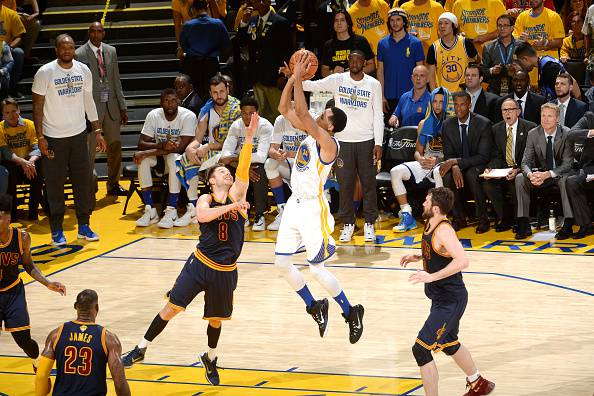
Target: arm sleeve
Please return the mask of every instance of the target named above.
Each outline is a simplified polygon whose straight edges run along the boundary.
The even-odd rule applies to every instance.
[[[87,117],[91,122],[98,121],[98,116],[96,106],[93,97],[92,80],[92,76],[90,71],[88,67],[84,66],[84,70],[83,95],[85,110]]]
[[[567,36],[569,37],[564,38],[560,50],[560,57],[565,57],[570,58],[569,51],[571,48],[571,36]]]
[[[329,40],[324,43],[322,55],[322,65],[332,67],[333,61],[332,63],[331,49],[332,51],[331,44],[331,40]]]
[[[6,43],[3,46],[3,52],[2,61],[4,64],[3,68],[7,70],[9,74],[12,70],[14,66],[14,60],[9,47]]]
[[[120,77],[119,66],[118,61],[117,52],[114,47],[113,54],[113,67],[114,75],[113,79],[115,84],[115,91],[119,106],[120,110],[126,110],[127,108]]]
[[[252,152],[253,144],[244,144],[242,148],[239,156],[239,160],[236,172],[236,178],[245,182],[249,182],[249,171],[252,158]]]
[[[565,31],[563,23],[560,16],[556,13],[552,13],[551,15],[551,19],[550,23],[552,28],[551,37],[548,38],[550,39],[556,39],[565,37]]]
[[[41,356],[39,362],[35,379],[35,396],[45,396],[49,394],[50,390],[48,386],[48,379],[50,375],[54,362],[55,361],[44,356]]]
[[[326,91],[331,92],[335,92],[338,86],[338,82],[337,78],[339,78],[341,74],[333,74],[322,79],[316,81],[312,81],[308,80],[303,82],[303,87],[304,91],[317,92],[321,92]]]
[[[379,81],[373,79],[375,88],[373,95],[373,120],[374,140],[376,146],[383,146],[384,126],[383,111],[382,94],[382,90]]]
[[[143,125],[141,132],[141,134],[148,136],[151,138],[155,138],[155,129],[154,114],[151,110],[147,116]]]
[[[365,54],[366,60],[368,60],[373,59],[375,55],[373,50],[367,39],[363,36],[358,36],[361,37],[360,42],[361,48]]]
[[[283,120],[285,119],[281,116],[278,116],[275,121],[273,129],[273,133],[270,142],[272,144],[282,144],[282,138],[284,130],[283,131],[284,124]]]
[[[436,65],[436,63],[435,44],[432,44],[428,49],[426,61],[427,61],[427,64],[432,65]]]
[[[262,124],[259,128],[263,131],[259,137],[258,145],[256,153],[251,156],[252,163],[264,163],[268,156],[268,152],[270,147],[270,143],[273,131],[272,125],[267,122]]]
[[[458,164],[461,170],[464,170],[471,167],[479,166],[486,166],[490,158],[492,142],[492,125],[490,121],[486,124],[480,125],[482,131],[478,145],[476,153],[472,156],[467,158],[463,158],[458,161]]]
[[[464,46],[466,50],[466,52],[469,58],[476,58],[478,55],[476,48],[473,43],[470,39],[464,38]]]
[[[492,76],[491,77],[490,68],[495,65],[494,64],[493,60],[492,60],[490,51],[491,47],[490,45],[485,45],[483,48],[482,59],[480,68],[482,69],[484,76],[485,74],[485,79],[488,81]]]
[[[47,78],[48,74],[46,69],[42,66],[37,72],[34,77],[32,88],[32,92],[36,94],[45,96],[47,93],[48,85]]]
[[[182,126],[182,130],[180,134],[180,136],[195,136],[195,132],[197,124],[197,119],[194,113],[190,111],[189,111],[183,121]]]
[[[423,47],[421,42],[419,41],[414,41],[413,48],[415,52],[415,61],[417,62],[426,60],[425,59],[425,57]]]
[[[238,125],[235,121],[229,129],[228,134],[223,144],[221,157],[225,157],[237,155],[238,133]],[[237,122],[243,122],[240,118]]]

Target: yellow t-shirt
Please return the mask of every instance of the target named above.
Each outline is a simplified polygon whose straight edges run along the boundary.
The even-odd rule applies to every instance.
[[[27,119],[21,118],[17,126],[15,127],[10,127],[6,121],[0,122],[0,146],[7,146],[18,156],[22,158],[27,158],[28,154],[32,151],[32,146],[38,144],[38,141],[33,121]]]
[[[5,41],[6,43],[10,43],[17,37],[23,34],[26,30],[20,18],[16,12],[6,7],[2,7],[0,14],[0,41]]]
[[[353,29],[355,33],[364,36],[368,41],[374,53],[377,53],[377,49],[378,43],[381,39],[389,34],[387,26],[387,17],[389,9],[389,5],[384,0],[372,0],[370,6],[366,7],[361,7],[358,0],[348,10],[348,11],[352,18],[354,24]]]
[[[467,38],[473,39],[480,35],[497,31],[497,18],[506,12],[506,8],[500,0],[458,0],[454,3],[452,11],[457,16],[459,27],[459,31],[464,33]],[[482,52],[482,44],[474,44],[480,55]]]
[[[182,15],[182,23],[184,23],[192,18],[194,15],[192,8],[193,0],[172,0],[172,4],[171,6],[172,10],[177,12]],[[225,10],[225,17],[226,15],[226,0],[218,0],[222,3],[220,7],[221,10]],[[209,15],[212,16],[212,14],[209,7]]]
[[[404,3],[401,8],[405,10],[408,16],[409,25],[408,30],[410,32],[414,30],[417,32],[417,36],[422,42],[425,54],[431,44],[439,38],[438,33],[438,26],[437,22],[439,17],[444,11],[443,5],[433,0],[429,0],[424,4],[419,6],[415,5],[413,0],[411,0]],[[393,7],[398,7],[398,0],[395,0]]]
[[[565,57],[569,59],[576,60],[584,60],[585,54],[584,39],[576,40],[573,35],[568,35],[570,36],[564,38],[562,45],[560,49],[560,57]]]
[[[521,12],[516,21],[513,35],[519,38],[522,32],[526,32],[528,35],[528,42],[531,44],[543,38],[550,40],[566,37],[562,21],[559,15],[555,12],[546,8],[544,8],[542,13],[537,17],[531,17],[531,9]],[[550,50],[548,51],[538,51],[539,56],[549,55],[558,59],[558,50]]]

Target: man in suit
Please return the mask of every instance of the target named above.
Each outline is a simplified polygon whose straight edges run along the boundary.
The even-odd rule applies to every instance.
[[[594,190],[594,181],[587,182],[587,175],[594,174],[594,113],[588,111],[584,115],[572,128],[568,139],[574,144],[574,148],[580,144],[582,149],[578,164],[578,174],[568,177],[566,184],[567,193],[570,200],[576,224],[579,228],[578,232],[572,237],[575,239],[581,239],[594,233],[592,225],[592,214],[589,207],[586,192]]]
[[[572,169],[573,157],[573,148],[568,139],[569,129],[558,124],[560,113],[559,107],[552,103],[545,103],[541,109],[541,125],[529,131],[521,166],[522,172],[517,175],[515,181],[518,211],[518,227],[515,239],[525,239],[532,234],[528,218],[529,212],[531,190],[549,187],[555,185],[559,187],[565,220],[563,227],[556,236],[557,239],[566,239],[571,233],[571,227],[573,223],[573,214],[566,190],[566,178]]]
[[[493,126],[494,145],[491,159],[488,165],[488,169],[496,169],[511,168],[505,178],[492,178],[484,180],[483,185],[485,193],[492,202],[498,217],[498,222],[495,229],[496,232],[502,232],[510,229],[513,224],[515,211],[506,210],[511,202],[506,202],[505,197],[507,192],[511,193],[513,205],[516,206],[515,181],[516,176],[520,171],[519,166],[524,154],[528,132],[538,125],[529,121],[519,118],[520,112],[519,104],[511,98],[507,98],[502,102],[501,110],[504,120]]]
[[[282,78],[279,74],[279,68],[288,61],[293,51],[293,40],[289,23],[286,19],[270,10],[271,0],[254,0],[253,8],[258,11],[259,16],[252,17],[252,12],[250,8],[246,9],[238,31],[238,39],[241,46],[247,45],[249,53],[249,61],[248,68],[256,99],[260,107],[259,114],[272,123],[279,114],[278,110],[281,94],[279,87]]]
[[[481,233],[487,232],[490,227],[487,215],[485,195],[480,184],[479,176],[484,170],[489,160],[492,143],[492,125],[488,119],[480,115],[470,112],[471,97],[466,91],[453,93],[454,107],[456,117],[452,117],[443,122],[442,133],[444,161],[440,166],[440,173],[444,182],[444,186],[449,187],[455,193],[455,205],[452,212],[454,217],[452,225],[457,230],[466,226],[466,220],[464,212],[464,198],[463,189],[467,186],[473,197],[476,204],[476,213],[479,220],[476,232]]]
[[[579,100],[572,98],[570,93],[574,82],[573,76],[566,72],[562,72],[557,76],[555,84],[555,91],[557,98],[551,102],[558,105],[560,109],[560,117],[559,124],[568,128],[572,128],[582,117],[588,109],[587,104]]]
[[[521,109],[520,117],[536,124],[540,124],[540,112],[541,107],[546,101],[544,97],[529,91],[530,81],[528,73],[522,70],[514,72],[512,79],[512,85],[513,93],[507,95],[500,99],[500,104],[496,107],[501,108],[501,104],[504,99],[511,98],[515,100],[520,105]],[[502,117],[501,113],[497,112],[497,121],[501,121]]]
[[[484,77],[483,71],[478,64],[473,63],[468,65],[465,71],[465,90],[471,97],[471,105],[470,112],[481,115],[487,118],[493,122],[496,118],[497,103],[500,97],[484,90],[481,85],[483,81]]]
[[[203,105],[203,102],[199,96],[194,90],[194,87],[190,75],[180,73],[176,78],[174,82],[174,87],[181,106],[190,110],[198,117],[201,109]]]
[[[88,31],[89,41],[76,50],[75,57],[78,61],[85,63],[90,69],[93,79],[93,97],[97,110],[100,124],[102,128],[107,145],[107,160],[108,170],[107,193],[113,196],[125,196],[128,192],[119,185],[121,158],[120,126],[126,124],[128,120],[127,108],[121,84],[116,49],[112,46],[102,42],[105,36],[104,26],[99,22],[93,22]],[[95,158],[95,134],[91,133],[88,137],[89,157],[93,166]]]

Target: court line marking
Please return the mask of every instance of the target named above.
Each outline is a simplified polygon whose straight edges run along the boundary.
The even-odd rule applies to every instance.
[[[557,288],[589,296],[594,298],[594,292],[591,292],[562,285],[530,278],[523,277],[504,273],[479,271],[463,271],[462,273],[466,275],[490,275],[519,280]],[[370,270],[408,271],[409,272],[418,270],[414,268],[378,267],[380,266],[359,266],[325,263],[325,267],[330,268],[336,268]],[[103,258],[113,259],[117,259],[165,261],[171,261],[184,262],[188,259],[161,258],[139,257],[135,256],[131,257],[121,256],[113,256],[103,256]],[[274,262],[242,261],[237,261],[237,264],[260,265],[274,265]],[[309,264],[293,264],[300,267],[305,267]]]
[[[165,381],[142,379],[125,378],[130,382],[177,385],[184,385],[205,386],[215,390],[218,388],[233,388],[248,389],[271,390],[305,392],[319,392],[336,394],[355,395],[368,395],[391,396],[405,396],[409,391],[403,394],[391,393],[365,392],[359,392],[335,390],[311,389],[280,387],[273,387],[242,385],[232,385],[220,384],[216,386],[213,386],[207,383],[190,382],[182,381]],[[34,373],[8,372],[4,371],[0,371],[0,374],[13,375],[19,375],[34,376]],[[112,380],[111,376],[106,378]]]
[[[574,256],[593,257],[594,253],[566,253],[560,252],[556,253],[541,251],[524,251],[520,250],[516,251],[503,251],[477,248],[473,247],[474,248],[464,248],[465,251],[479,252],[484,253],[524,254],[547,255]],[[415,242],[420,246],[391,246],[384,244],[367,243],[365,244],[355,244],[337,243],[335,247],[353,247],[358,248],[373,247],[393,249],[421,249],[420,245],[421,241]],[[176,240],[198,240],[199,234],[195,237],[188,237],[184,238],[180,237],[169,237],[147,236],[144,239],[161,239],[165,240],[169,239]],[[275,244],[275,241],[268,241],[246,240],[243,243],[271,244]],[[538,242],[549,243],[554,242],[553,240],[545,241],[538,241],[522,240],[518,241],[510,239],[500,239],[504,241],[525,242]],[[399,238],[408,237],[413,237],[416,235],[403,235]],[[460,238],[463,239],[468,239],[473,240],[469,238]],[[494,241],[490,241],[487,245]]]

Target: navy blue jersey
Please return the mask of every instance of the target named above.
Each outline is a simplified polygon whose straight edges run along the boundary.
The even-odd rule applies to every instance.
[[[452,257],[446,252],[440,251],[435,249],[433,243],[433,236],[437,228],[441,226],[451,227],[450,223],[446,220],[442,220],[433,230],[429,232],[430,223],[428,221],[422,236],[422,251],[424,271],[428,273],[434,273],[446,267],[452,261]],[[466,289],[462,277],[462,273],[459,272],[446,278],[425,284],[425,293],[427,297],[433,300],[456,300],[461,296],[466,294]]]
[[[20,281],[19,272],[19,267],[22,263],[22,241],[20,229],[9,227],[9,237],[8,241],[0,245],[0,291],[6,291],[17,285]]]
[[[198,259],[208,266],[216,270],[225,271],[229,271],[235,269],[237,260],[240,256],[244,240],[244,227],[245,219],[242,213],[236,210],[228,212],[216,219],[206,223],[200,223],[200,232],[201,232],[195,254]],[[225,202],[217,202],[213,194],[210,206],[212,208],[232,204],[233,200],[227,195]]]
[[[63,324],[60,328],[58,338],[54,345],[57,373],[54,389],[53,396],[79,395],[92,396],[106,395],[107,391],[106,379],[107,349],[105,342],[105,329],[98,324],[72,321]]]

